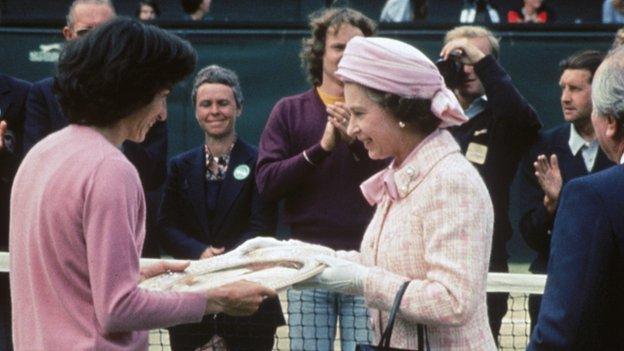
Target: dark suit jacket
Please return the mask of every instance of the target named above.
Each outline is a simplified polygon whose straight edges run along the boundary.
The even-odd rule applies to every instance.
[[[569,147],[568,142],[570,135],[570,124],[566,123],[541,133],[537,142],[523,159],[518,176],[518,202],[521,215],[519,226],[520,231],[524,239],[531,248],[537,252],[537,257],[531,265],[530,270],[534,273],[546,273],[551,237],[550,232],[552,228],[554,217],[549,215],[543,203],[544,193],[535,176],[533,163],[539,154],[543,154],[550,158],[551,153],[557,155],[564,185],[572,179],[589,174],[586,169],[581,151],[574,156]],[[606,156],[600,148],[591,173],[603,170],[614,165]]]
[[[624,166],[620,165],[591,175],[572,180],[564,187],[553,230],[547,280],[537,325],[532,335],[528,350],[624,350],[624,235]]]
[[[232,149],[229,166],[220,191],[217,208],[211,226],[209,226],[206,203],[205,164],[205,154],[202,146],[174,157],[171,161],[159,217],[159,226],[163,232],[162,247],[176,258],[197,259],[208,246],[224,247],[228,250],[234,248],[244,241],[260,234],[272,235],[276,228],[276,209],[275,204],[264,201],[259,197],[254,177],[257,150],[239,138]],[[238,180],[233,177],[234,170],[241,165],[247,165],[251,171],[245,179]]]
[[[541,124],[537,114],[515,87],[510,77],[494,57],[489,55],[473,65],[475,72],[483,84],[487,98],[486,109],[462,125],[449,128],[461,148],[463,154],[469,156],[468,149],[475,146],[485,147],[486,155],[482,163],[471,161],[482,177],[488,189],[494,209],[494,230],[489,272],[508,272],[507,262],[508,256],[506,245],[513,233],[509,216],[509,197],[510,187],[522,157],[537,138]]]
[[[24,135],[23,146],[24,154],[30,150],[35,144],[46,136],[67,126],[70,122],[63,112],[56,96],[53,91],[54,78],[50,77],[34,83],[28,95],[24,125]],[[123,152],[138,170],[144,189],[149,191],[159,188],[164,181],[166,176],[167,139],[167,128],[165,122],[158,122],[151,129],[147,135],[145,141],[139,144],[127,140],[123,145]]]
[[[272,235],[276,228],[276,207],[274,203],[265,202],[260,198],[255,181],[255,166],[257,158],[257,150],[239,138],[232,149],[228,169],[221,187],[214,216],[210,226],[208,219],[205,176],[206,170],[204,148],[200,147],[178,155],[171,160],[158,221],[162,234],[161,244],[165,251],[176,258],[189,259],[198,259],[208,246],[223,247],[228,251],[250,238],[259,235]],[[231,326],[254,325],[258,324],[275,326],[285,322],[277,299],[271,299],[262,305],[260,311],[249,318],[236,318],[219,315],[219,321],[226,321]],[[247,165],[250,171],[246,178],[237,180],[233,174],[237,167]],[[214,323],[213,318],[205,318],[203,323]]]
[[[6,147],[0,152],[0,249],[4,250],[8,250],[8,230],[10,197],[11,185],[22,155],[21,150],[21,140],[23,133],[23,128],[24,108],[26,99],[31,83],[0,74],[0,120],[5,120],[8,127],[5,137],[5,143]]]

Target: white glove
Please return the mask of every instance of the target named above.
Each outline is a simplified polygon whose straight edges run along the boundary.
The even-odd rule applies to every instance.
[[[294,286],[294,288],[299,290],[313,288],[319,288],[341,293],[356,295],[362,295],[366,278],[369,272],[369,268],[354,262],[332,256],[324,255],[319,255],[316,259],[328,266],[323,272],[316,276]]]
[[[262,248],[274,247],[279,246],[288,246],[287,241],[279,240],[272,237],[263,237],[259,236],[248,240],[243,243],[235,249],[231,251],[232,255],[240,256],[241,257],[255,250]]]

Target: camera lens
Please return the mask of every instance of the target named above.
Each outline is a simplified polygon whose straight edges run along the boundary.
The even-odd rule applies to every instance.
[[[452,56],[449,56],[449,58],[445,60],[441,59],[436,62],[436,66],[437,66],[444,80],[447,87],[453,89],[459,87],[463,82],[465,78],[463,64],[458,60]]]

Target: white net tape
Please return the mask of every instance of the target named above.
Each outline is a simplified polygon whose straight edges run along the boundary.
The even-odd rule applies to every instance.
[[[503,320],[499,340],[499,350],[524,350],[528,342],[530,331],[530,320],[528,310],[528,294],[542,294],[546,280],[546,275],[502,273],[488,273],[487,292],[509,292],[508,311]],[[150,331],[150,350],[170,350],[168,334],[165,329]],[[290,345],[287,325],[278,328],[274,346],[274,350],[290,350]],[[9,253],[0,251],[0,272],[9,272]],[[285,293],[281,293],[280,299],[286,320],[288,320],[287,310],[287,301]],[[146,265],[158,261],[155,259],[141,259],[141,265]],[[339,336],[336,336],[335,350],[340,350]]]

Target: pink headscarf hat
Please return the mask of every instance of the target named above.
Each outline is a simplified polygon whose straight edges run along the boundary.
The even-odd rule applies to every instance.
[[[446,86],[435,64],[416,48],[403,42],[393,39],[377,37],[355,37],[348,42],[342,58],[339,63],[336,75],[344,82],[353,82],[371,88],[409,98],[432,99],[431,110],[442,122],[440,128],[463,124],[467,119],[456,97]]]

